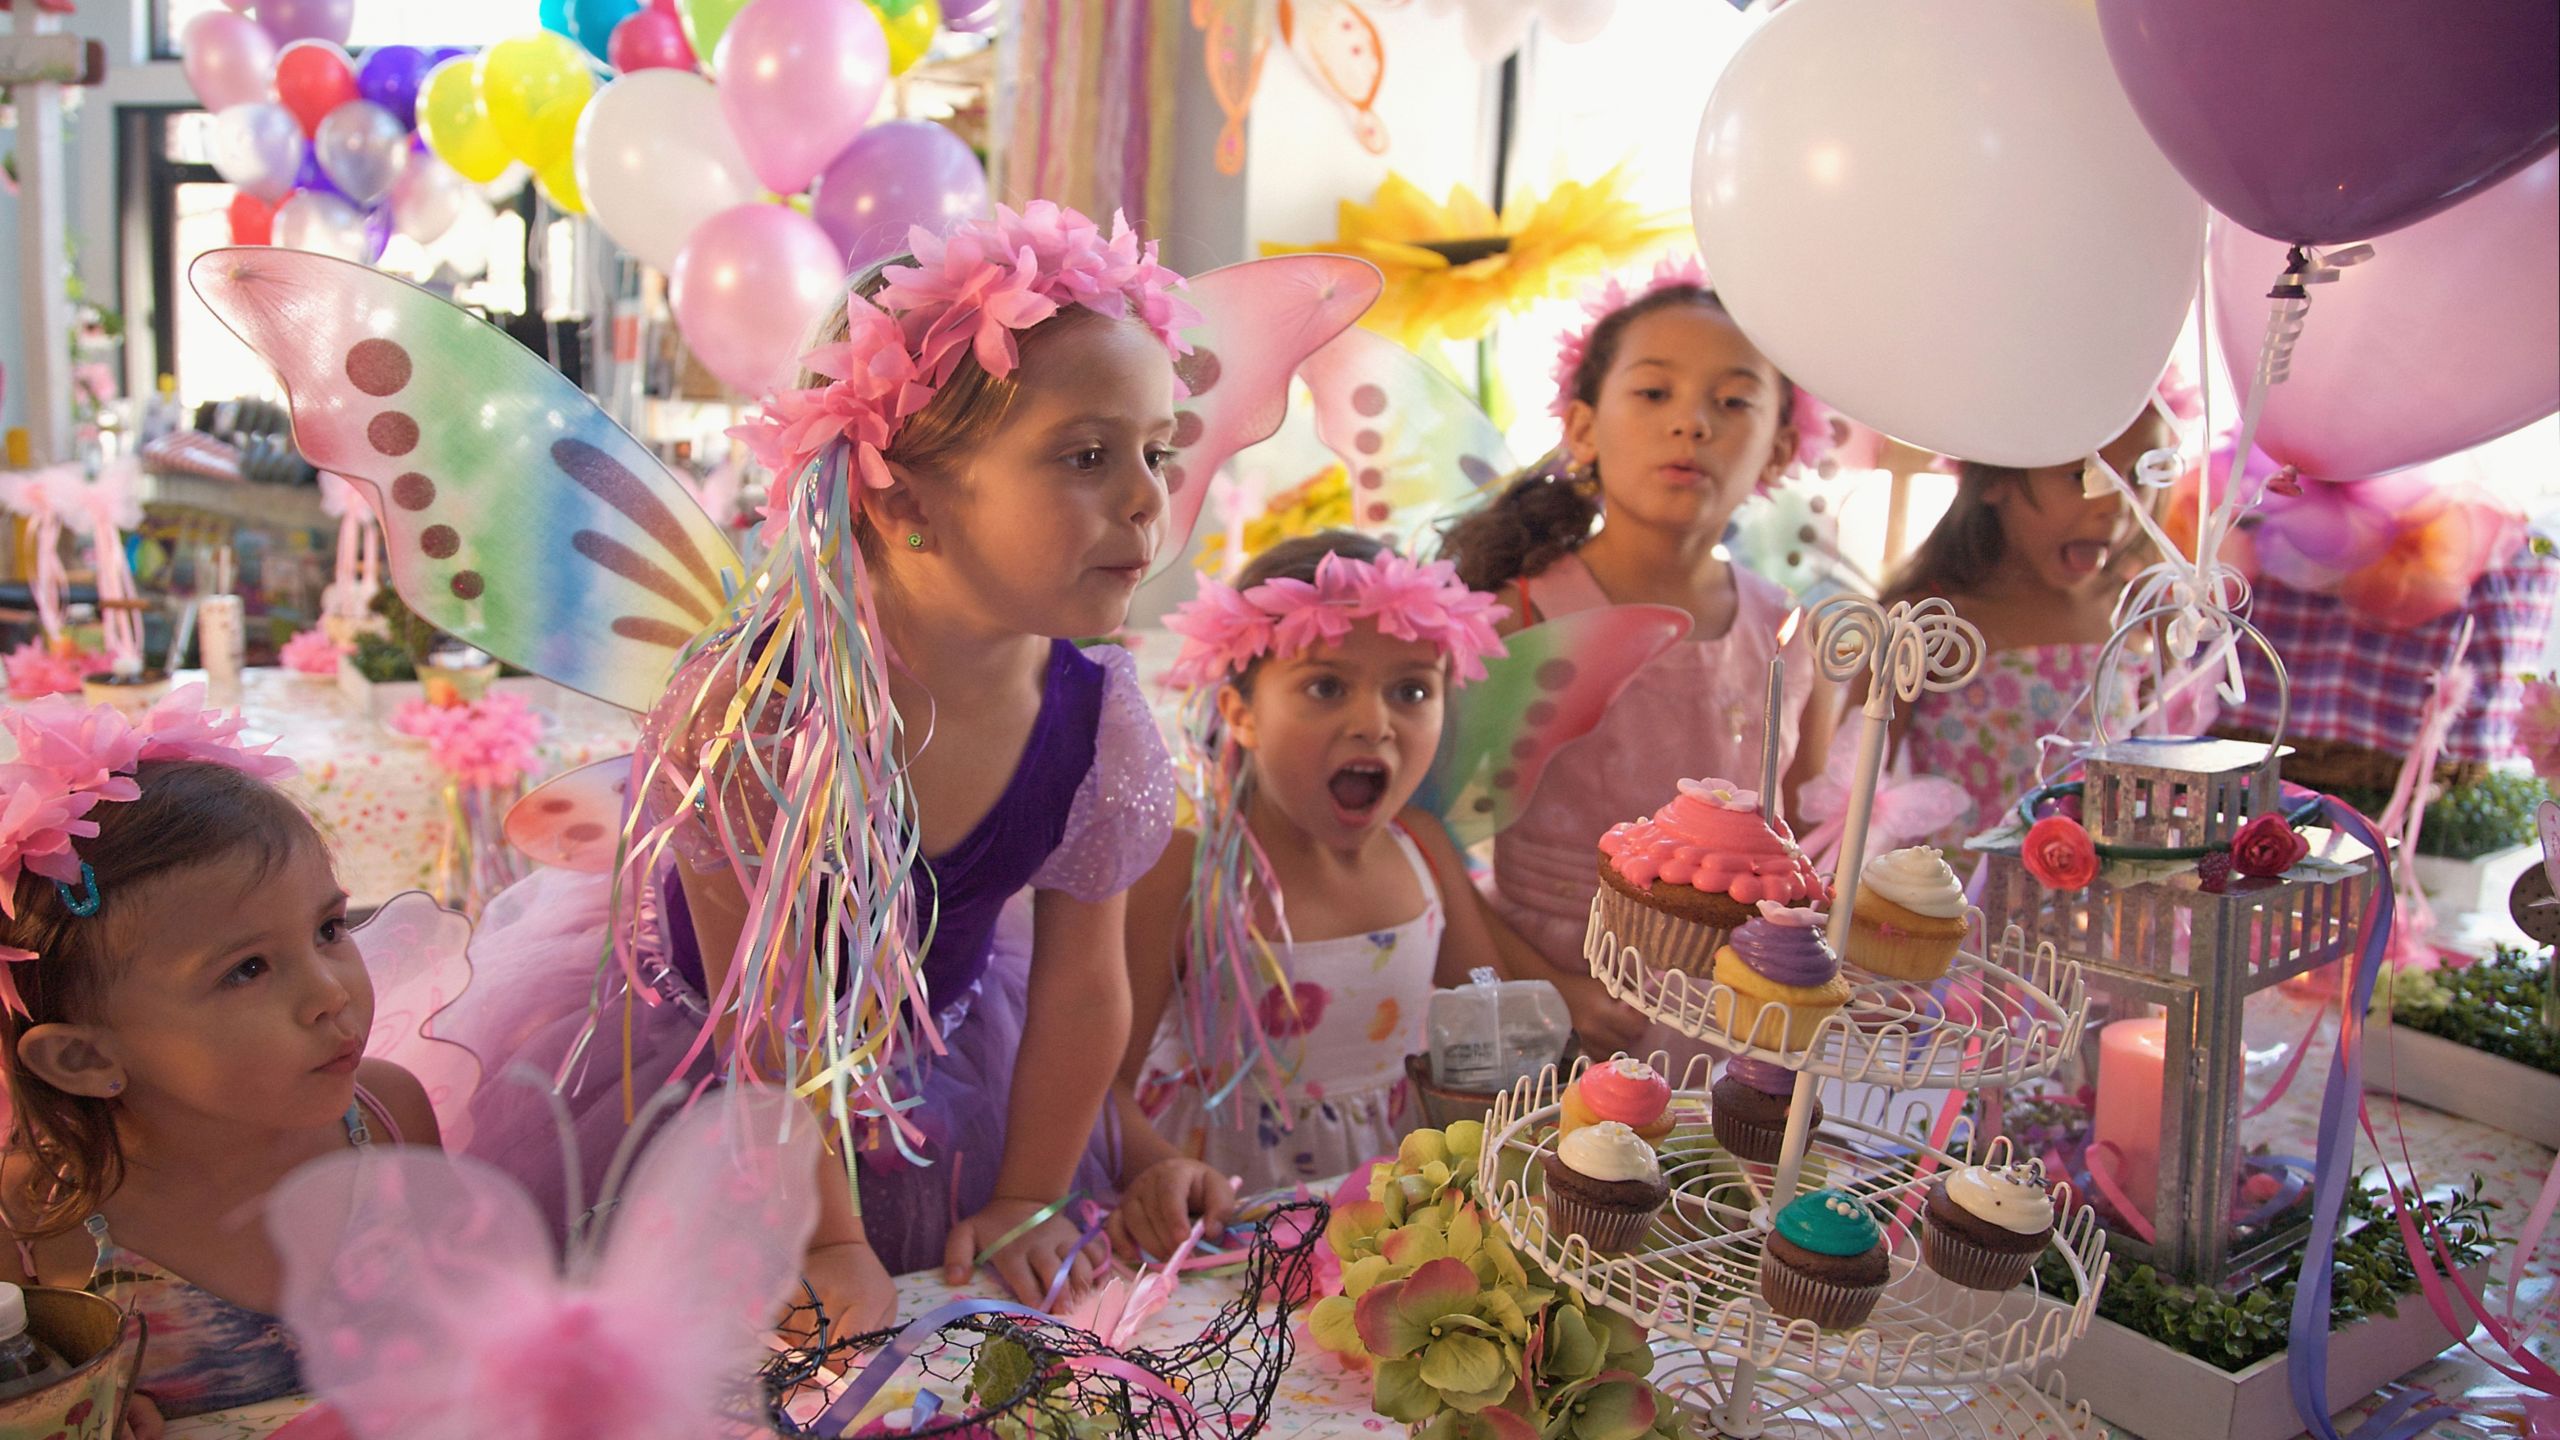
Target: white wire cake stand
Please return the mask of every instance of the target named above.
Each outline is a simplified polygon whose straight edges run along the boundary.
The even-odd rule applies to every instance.
[[[2073,1403],[2022,1380],[1944,1388],[1916,1387],[1886,1393],[1843,1382],[1822,1383],[1775,1372],[1757,1380],[1761,1410],[1755,1434],[1768,1440],[2027,1440],[2096,1440],[2102,1433],[2084,1403]],[[1709,1428],[1731,1399],[1729,1380],[1695,1350],[1664,1354],[1652,1377],[1654,1384],[1687,1411],[1695,1423]]]

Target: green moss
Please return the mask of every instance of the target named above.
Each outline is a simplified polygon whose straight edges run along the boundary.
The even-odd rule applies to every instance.
[[[2395,1024],[2549,1073],[2560,1074],[2560,1034],[2542,1024],[2542,1007],[2550,982],[2550,956],[2502,947],[2491,957],[2460,968],[2394,972],[2389,998]]]

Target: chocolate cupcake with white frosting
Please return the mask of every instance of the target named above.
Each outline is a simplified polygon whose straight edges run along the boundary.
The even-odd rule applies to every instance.
[[[1596,1253],[1617,1253],[1633,1248],[1670,1195],[1654,1148],[1622,1122],[1604,1121],[1563,1134],[1553,1151],[1542,1155],[1545,1213],[1559,1235],[1581,1235]]]
[[[2023,1282],[2055,1231],[2056,1211],[2039,1166],[2032,1163],[1998,1168],[1966,1166],[1932,1183],[1927,1194],[1922,1231],[1924,1262],[1935,1272],[1956,1284],[1983,1291],[2006,1291]]]

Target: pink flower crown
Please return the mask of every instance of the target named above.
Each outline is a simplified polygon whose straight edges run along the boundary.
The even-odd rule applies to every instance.
[[[15,918],[18,881],[29,871],[55,881],[69,898],[79,886],[87,895],[69,903],[96,905],[95,880],[74,850],[73,841],[97,836],[98,824],[86,816],[100,803],[133,801],[142,793],[134,774],[146,761],[181,760],[223,765],[271,782],[295,773],[295,762],[239,740],[242,719],[205,712],[202,684],[177,689],[138,718],[57,696],[0,712],[0,725],[16,740],[17,757],[0,768],[0,913]],[[8,970],[0,964],[0,1004],[26,1014]],[[36,959],[33,952],[0,944],[0,963]]]
[[[1419,563],[1391,552],[1370,561],[1329,553],[1319,562],[1314,583],[1287,577],[1269,580],[1242,591],[1204,575],[1198,597],[1178,608],[1164,623],[1186,642],[1167,678],[1176,688],[1197,689],[1223,683],[1262,656],[1291,657],[1319,644],[1338,644],[1359,620],[1372,620],[1383,635],[1437,645],[1452,662],[1454,680],[1463,683],[1485,678],[1484,658],[1507,654],[1494,625],[1509,613],[1508,607],[1463,585],[1449,561]]]
[[[1034,200],[1019,213],[999,205],[994,219],[964,224],[945,237],[918,226],[909,232],[914,264],[887,266],[878,297],[847,296],[848,337],[805,354],[801,365],[832,383],[768,395],[757,417],[727,432],[777,475],[792,475],[839,442],[850,445],[855,466],[866,484],[882,489],[892,482],[883,457],[901,429],[970,354],[992,377],[1008,376],[1019,364],[1014,332],[1030,329],[1074,303],[1105,315],[1138,318],[1177,356],[1189,353],[1178,333],[1200,316],[1172,292],[1184,283],[1116,212],[1107,239],[1095,221],[1048,200]]]
[[[1586,318],[1581,326],[1562,335],[1552,376],[1556,388],[1549,412],[1561,422],[1575,400],[1574,381],[1598,324],[1619,311],[1666,288],[1691,287],[1712,293],[1712,285],[1701,258],[1675,255],[1658,263],[1650,278],[1632,290],[1621,278],[1613,276],[1586,293],[1583,303]],[[1793,393],[1792,420],[1798,433],[1797,460],[1809,466],[1816,464],[1830,451],[1833,442],[1830,408],[1802,387],[1789,384]]]

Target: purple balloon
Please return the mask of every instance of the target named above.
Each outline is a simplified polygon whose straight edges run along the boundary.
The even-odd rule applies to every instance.
[[[359,95],[391,113],[405,131],[415,128],[415,101],[420,86],[431,64],[427,53],[411,46],[390,45],[369,53],[358,72]]]
[[[2550,152],[2560,131],[2560,5],[2536,0],[2097,0],[2110,61],[2139,118],[2169,160],[2213,208],[2259,234],[2303,244],[2332,244],[2373,238],[2435,214]]]
[[[363,240],[366,262],[370,264],[379,262],[394,231],[394,223],[390,205],[380,205],[366,211],[363,224]]]
[[[2471,199],[2376,242],[2374,258],[2343,270],[2336,282],[2314,286],[2288,379],[2268,390],[2257,447],[2319,479],[2359,480],[2441,459],[2524,426],[2560,408],[2560,155],[2549,155]],[[2218,220],[2208,253],[2223,353],[2240,366],[2254,362],[2267,321],[2266,289],[2284,264],[2286,245],[2245,231]]]
[[[444,46],[435,48],[427,52],[427,67],[430,71],[436,66],[448,60],[462,57],[473,53],[468,47]]]
[[[868,127],[821,173],[812,199],[811,216],[850,259],[850,269],[857,271],[904,249],[910,227],[920,226],[940,234],[956,223],[987,214],[989,197],[983,166],[963,141],[949,129],[929,121],[896,119]]]
[[[943,7],[943,26],[954,33],[979,33],[991,28],[998,17],[1000,9],[1000,0],[949,0]],[[1749,0],[1737,0],[1746,5]]]
[[[255,0],[254,19],[280,47],[297,40],[316,39],[342,46],[346,43],[352,28],[354,0]]]

